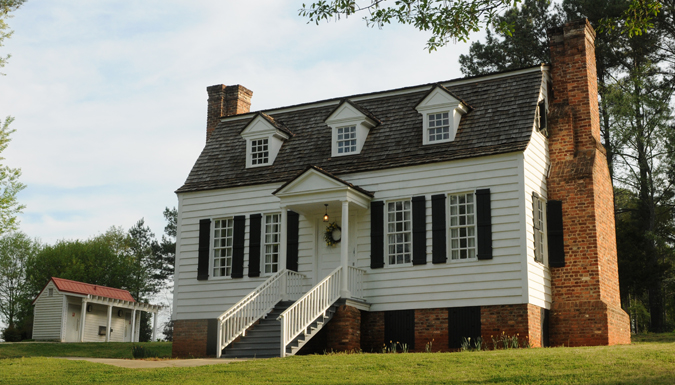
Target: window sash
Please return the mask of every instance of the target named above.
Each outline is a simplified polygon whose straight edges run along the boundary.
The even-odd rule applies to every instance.
[[[232,270],[233,244],[233,221],[232,217],[227,219],[222,219],[214,220],[213,241],[213,276],[218,277],[231,276]]]
[[[475,259],[477,250],[476,215],[475,198],[473,193],[464,193],[460,194],[454,194],[449,196],[449,204],[450,208],[449,212],[450,254],[452,260],[460,260]]]
[[[387,202],[387,252],[389,265],[393,265],[408,264],[412,263],[412,220],[411,201],[407,200],[403,201]]]
[[[281,214],[267,214],[265,216],[263,236],[263,272],[266,274],[272,274],[277,272],[279,268],[280,240],[281,240]]]
[[[450,139],[450,126],[449,115],[448,111],[443,113],[436,113],[428,114],[428,142],[435,142],[442,141]]]
[[[251,140],[251,165],[256,165],[267,164],[269,161],[269,149],[268,140],[266,137],[265,139]]]
[[[534,252],[535,260],[544,264],[545,248],[545,203],[543,199],[537,195],[533,195],[533,214]]]
[[[337,128],[337,151],[339,154],[346,153],[352,153],[356,152],[356,126],[345,127]]]

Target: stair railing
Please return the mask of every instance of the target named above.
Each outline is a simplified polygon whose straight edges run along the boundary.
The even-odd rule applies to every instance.
[[[261,318],[270,312],[280,300],[294,300],[300,297],[303,291],[303,282],[307,276],[290,270],[283,269],[272,276],[218,317],[218,331],[216,356],[221,357],[222,349],[231,343],[240,336],[245,334],[246,330]]]
[[[366,270],[352,266],[348,266],[349,275],[348,278],[348,285],[352,298],[363,300],[364,298],[364,277],[366,273]]]
[[[341,290],[341,279],[342,267],[339,267],[334,270],[326,277],[306,293],[278,317],[281,323],[281,348],[280,357],[286,357],[286,346],[307,329],[319,316],[323,314],[340,298]]]

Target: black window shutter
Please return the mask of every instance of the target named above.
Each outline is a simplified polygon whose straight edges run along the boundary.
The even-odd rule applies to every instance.
[[[447,262],[447,244],[446,238],[447,234],[446,219],[446,194],[439,194],[431,196],[432,202],[432,243],[433,247],[432,256],[432,262],[435,264]]]
[[[412,231],[413,235],[412,239],[413,245],[413,260],[412,258],[413,265],[419,265],[426,264],[426,217],[425,196],[412,197]]]
[[[548,247],[548,255],[549,265],[552,267],[565,267],[565,259],[563,235],[563,224],[562,201],[547,201],[547,225]]]
[[[250,217],[249,251],[249,265],[248,272],[249,277],[260,277],[260,262],[261,240],[261,224],[262,214],[252,214]]]
[[[197,280],[208,280],[209,272],[210,241],[211,219],[203,219],[199,221],[199,234],[198,257],[198,261]]]
[[[476,194],[477,228],[477,258],[480,260],[492,259],[492,240],[491,217],[491,210],[490,189],[482,189],[476,191],[475,196]]]
[[[235,216],[233,219],[234,224],[233,233],[233,243],[232,266],[231,278],[243,278],[244,258],[245,227],[245,216],[241,216]]]
[[[380,268],[384,267],[384,229],[383,216],[384,202],[380,201],[371,202],[371,269]]]
[[[414,349],[415,343],[415,310],[399,310],[397,311],[388,311],[384,312],[384,335],[385,339],[384,343],[389,347],[392,343],[406,344],[409,349]],[[401,346],[397,346],[397,349],[401,349]]]
[[[290,210],[287,215],[287,256],[286,269],[294,271],[298,271],[298,254],[299,232],[299,214]]]
[[[481,310],[480,306],[475,306],[473,307],[465,307],[449,308],[448,321],[449,348],[454,349],[461,348],[461,344],[464,338],[471,338],[471,345],[476,338],[481,336]]]

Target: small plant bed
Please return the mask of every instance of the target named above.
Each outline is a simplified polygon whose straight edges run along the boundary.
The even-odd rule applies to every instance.
[[[80,357],[103,358],[115,358],[130,359],[134,358],[132,351],[133,347],[156,354],[154,357],[165,358],[171,357],[172,342],[123,343],[118,342],[102,343],[32,343],[11,343],[13,344],[0,343],[0,359],[5,358],[32,357]]]

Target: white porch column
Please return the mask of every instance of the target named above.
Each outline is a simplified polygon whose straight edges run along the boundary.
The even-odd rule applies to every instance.
[[[280,231],[280,235],[279,266],[278,270],[280,271],[286,269],[287,253],[287,222],[288,214],[287,210],[285,206],[281,206]],[[283,301],[287,301],[289,298],[287,291],[287,276],[285,273],[281,278],[280,282],[281,296]]]
[[[341,237],[341,268],[342,266],[341,279],[342,283],[341,288],[341,298],[351,298],[351,294],[349,290],[348,262],[349,252],[349,201],[342,201],[342,214]]]
[[[84,331],[85,325],[85,321],[87,310],[87,303],[86,299],[82,299],[81,315],[80,322],[80,329],[79,338],[80,342],[84,342],[84,335],[85,335]]]
[[[135,339],[135,335],[136,315],[136,311],[135,307],[132,311],[131,322],[131,337],[130,342],[136,342]]]
[[[111,324],[112,308],[112,304],[109,304],[108,306],[107,317],[107,322],[106,337],[105,342],[109,342],[110,340],[110,330]]]
[[[156,336],[158,313],[156,310],[153,314],[153,325],[152,338],[151,342],[153,342],[156,340]]]

